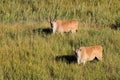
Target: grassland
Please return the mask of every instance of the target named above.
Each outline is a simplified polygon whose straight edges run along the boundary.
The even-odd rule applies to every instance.
[[[8,0],[1,0],[0,3],[0,60],[0,80],[119,80],[120,78],[120,29],[111,29],[111,27],[120,28],[120,0],[63,0]],[[73,49],[82,46],[90,46],[93,45],[102,45],[104,50],[103,51],[103,61],[101,62],[99,61],[87,62],[86,65],[78,65],[74,58],[73,53]],[[79,28],[78,32],[74,34],[70,33],[66,33],[62,35],[60,34],[51,34],[48,29],[50,26],[48,22],[47,22],[50,18],[55,19],[77,19],[79,22]]]

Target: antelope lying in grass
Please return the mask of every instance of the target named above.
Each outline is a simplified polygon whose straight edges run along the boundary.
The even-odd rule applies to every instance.
[[[86,61],[90,61],[94,59],[95,59],[95,56],[98,60],[102,60],[102,53],[103,55],[102,51],[102,49],[103,51],[102,46],[90,46],[88,47],[80,47],[79,49],[75,49],[75,56],[77,57],[77,61],[79,65],[81,63],[85,64]]]
[[[57,32],[61,33],[66,32],[70,32],[70,30],[73,34],[74,33],[78,30],[78,21],[76,20],[53,20],[55,21],[50,21],[51,27],[53,31],[53,33]]]

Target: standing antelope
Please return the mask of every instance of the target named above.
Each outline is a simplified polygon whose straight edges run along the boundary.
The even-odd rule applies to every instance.
[[[103,55],[102,51],[102,49],[103,51],[102,46],[90,46],[88,47],[80,47],[80,48],[75,50],[75,56],[76,54],[78,64],[83,63],[85,64],[86,61],[90,61],[94,59],[95,57],[99,60],[102,60],[102,53]]]
[[[51,27],[53,31],[53,33],[57,32],[61,33],[66,32],[70,32],[70,30],[73,34],[74,33],[78,30],[78,21],[76,20],[53,20],[55,21],[50,21]]]

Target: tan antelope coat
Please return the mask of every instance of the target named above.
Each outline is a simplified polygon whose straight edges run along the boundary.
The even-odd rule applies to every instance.
[[[102,51],[102,49],[103,51],[102,46],[90,46],[88,47],[80,47],[80,48],[75,50],[75,56],[76,54],[78,64],[83,63],[85,64],[86,61],[90,61],[94,59],[95,57],[99,60],[102,60],[102,53],[103,55]]]
[[[78,21],[76,20],[56,20],[54,21],[50,21],[51,27],[53,31],[53,33],[57,32],[61,33],[66,32],[70,32],[71,31],[73,33],[77,31],[78,29]]]

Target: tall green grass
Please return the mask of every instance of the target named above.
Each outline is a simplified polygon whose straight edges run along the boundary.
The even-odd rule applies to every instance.
[[[120,35],[119,31],[115,31],[110,29],[111,28],[103,28],[99,29],[95,28],[90,28],[86,26],[81,26],[81,28],[78,32],[74,34],[70,33],[66,33],[62,35],[60,34],[49,34],[43,33],[41,29],[47,28],[49,26],[46,21],[46,23],[30,23],[20,24],[20,23],[13,25],[9,24],[3,25],[0,28],[0,78],[3,80],[7,80],[5,79],[12,80],[41,80],[54,80],[52,79],[61,80],[76,80],[80,79],[85,80],[92,80],[96,79],[101,80],[107,80],[120,79],[120,67],[119,69],[120,63],[120,59],[119,61],[120,53],[120,49],[119,51],[120,43]],[[69,56],[73,55],[73,48],[79,47],[82,46],[90,46],[92,45],[102,45],[104,50],[103,51],[103,60],[102,62],[98,61],[88,62],[84,65],[77,65],[77,61],[69,63],[66,61],[65,57],[61,56]],[[57,61],[56,59],[57,57],[61,57],[61,58],[61,59]],[[40,25],[44,25],[44,27],[42,26]],[[35,32],[33,31],[36,30]]]
[[[76,19],[80,21],[91,22],[101,25],[106,26],[113,24],[117,21],[116,20],[120,18],[120,4],[119,6],[120,1],[118,0],[84,0],[71,0],[67,1],[63,0],[44,0],[1,0],[0,3],[0,20],[6,22],[13,22],[11,23],[18,21],[46,21],[50,19]]]
[[[120,0],[68,0],[70,1],[64,0],[0,0],[0,22],[1,20],[0,27],[0,80],[120,80],[120,59],[119,61],[120,54],[120,31],[109,28],[112,24],[116,27],[120,27],[120,18],[119,20],[120,14]],[[77,65],[77,61],[70,61],[74,58],[73,49],[82,46],[90,46],[93,45],[103,45],[103,61],[98,61],[88,62],[84,65]],[[53,19],[77,19],[79,22],[79,28],[78,32],[74,34],[70,33],[59,34],[51,34],[46,32],[48,27],[49,29],[51,25],[47,22],[50,18]]]

